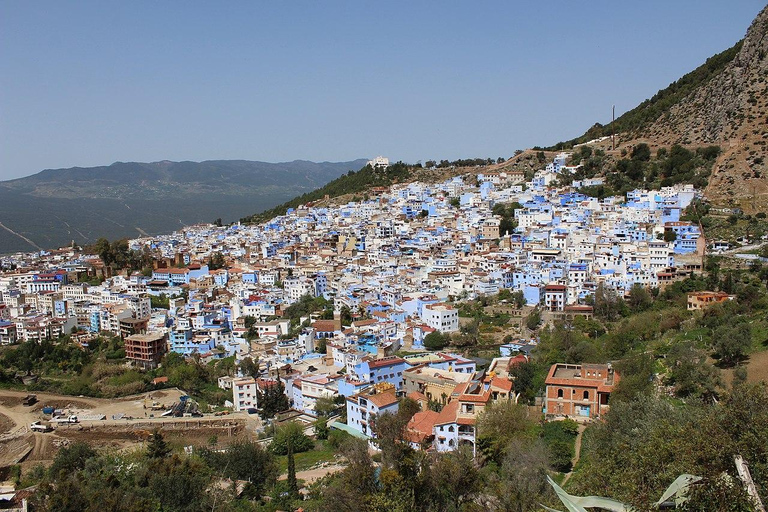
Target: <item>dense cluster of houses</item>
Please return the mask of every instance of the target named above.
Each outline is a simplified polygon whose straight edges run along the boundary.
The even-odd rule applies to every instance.
[[[259,358],[265,379],[247,377],[223,379],[219,385],[232,390],[232,406],[242,411],[256,408],[259,389],[281,379],[294,408],[312,414],[319,398],[346,399],[348,428],[370,436],[370,417],[397,407],[397,396],[410,395],[425,405],[408,427],[415,444],[429,442],[441,451],[473,440],[475,414],[493,401],[514,399],[512,383],[499,372],[476,372],[475,363],[455,354],[425,352],[423,339],[432,332],[452,333],[461,329],[456,302],[508,290],[522,292],[525,302],[556,314],[590,313],[585,301],[601,284],[625,294],[636,284],[661,288],[699,267],[704,241],[697,225],[681,220],[681,213],[698,194],[691,186],[666,187],[658,191],[638,190],[601,200],[579,193],[579,187],[596,185],[600,178],[557,188],[558,177],[575,170],[565,165],[568,155],[560,155],[526,183],[520,172],[502,170],[452,178],[437,184],[415,182],[372,190],[365,200],[334,206],[303,205],[260,225],[192,226],[175,233],[129,240],[129,249],[153,255],[152,272],[114,274],[96,257],[71,249],[0,257],[5,270],[0,276],[0,344],[43,339],[70,333],[84,343],[96,333],[107,332],[125,339],[127,357],[143,368],[155,367],[167,351],[210,360],[229,356]],[[581,381],[545,406],[548,413],[594,417],[605,404],[610,370],[561,368],[550,377],[581,371],[561,381]],[[298,324],[285,317],[286,308],[308,296],[325,298],[334,310],[333,318],[307,314]],[[501,219],[491,211],[496,204],[520,203],[514,214],[516,228],[500,233]],[[501,349],[506,361],[530,350],[530,343],[522,342]],[[214,256],[221,256],[227,264],[214,270],[209,264]],[[105,276],[100,284],[84,284],[83,277]],[[418,355],[401,358],[396,355],[401,349]],[[354,321],[341,323],[344,311]]]

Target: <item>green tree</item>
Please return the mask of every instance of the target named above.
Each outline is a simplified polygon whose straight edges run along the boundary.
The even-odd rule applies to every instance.
[[[526,318],[526,327],[530,330],[536,330],[539,326],[541,322],[541,313],[538,308],[532,311]]]
[[[433,331],[425,336],[423,340],[424,347],[430,350],[441,350],[449,345],[450,341],[450,336],[442,334],[440,331]]]
[[[298,487],[296,475],[295,460],[293,446],[293,437],[288,436],[287,441],[287,480],[290,493],[294,497],[298,495]]]
[[[264,419],[272,418],[279,412],[287,410],[290,405],[287,397],[284,392],[284,385],[278,380],[277,382],[265,385],[262,389],[257,389],[257,402],[260,409],[260,416]]]
[[[719,356],[722,363],[731,366],[742,360],[745,356],[752,343],[752,336],[749,324],[745,322],[741,322],[734,326],[730,325],[720,326],[713,334],[713,347],[715,351]]]
[[[315,412],[318,416],[327,417],[337,410],[339,406],[336,404],[335,400],[331,397],[326,397],[324,396],[317,399],[314,408]]]
[[[68,474],[71,472],[75,472],[84,468],[88,460],[94,458],[98,453],[84,442],[76,442],[68,446],[63,447],[56,455],[52,464],[49,469],[49,474],[54,477],[58,477],[60,473],[64,472]]]
[[[375,442],[382,451],[382,462],[386,468],[397,468],[407,457],[412,450],[405,439],[405,429],[412,416],[419,410],[418,404],[413,400],[406,398],[401,398],[398,404],[398,411],[394,413],[384,413],[376,416],[372,422],[372,429],[376,434]]]
[[[151,459],[158,459],[166,457],[170,454],[171,450],[160,431],[156,429],[150,437],[147,444],[147,456]]]
[[[652,298],[646,287],[639,283],[636,283],[630,288],[628,301],[631,308],[635,311],[642,311],[648,308],[652,303]]]
[[[315,435],[318,440],[324,440],[328,439],[330,429],[328,425],[328,418],[320,416],[316,419],[313,425],[314,427]]]
[[[499,472],[488,472],[483,474],[487,482],[486,490],[495,498],[498,510],[506,512],[527,512],[538,509],[540,503],[547,502],[550,494],[550,489],[545,480],[549,470],[549,456],[546,448],[540,439],[513,439],[504,450],[505,454]]]
[[[514,383],[514,392],[520,395],[518,401],[519,403],[532,405],[537,394],[543,386],[542,370],[542,366],[532,361],[527,361],[510,366],[509,373]]]
[[[502,461],[506,446],[514,439],[518,439],[530,434],[534,424],[528,416],[527,406],[516,404],[512,402],[503,401],[493,403],[485,408],[479,415],[477,419],[477,450],[486,459],[498,463]]]
[[[676,395],[680,397],[702,397],[707,398],[715,396],[721,383],[718,370],[708,363],[706,354],[690,343],[679,343],[671,348],[667,356],[667,361],[669,369],[665,379],[666,384],[673,386]]]
[[[225,259],[223,255],[220,251],[216,251],[210,258],[208,264],[209,270],[217,270],[225,267],[226,263]]]
[[[249,356],[244,357],[239,364],[239,368],[242,374],[251,377],[255,379],[259,378],[260,372],[260,362],[258,357],[252,358]]]
[[[208,450],[203,450],[201,455],[208,465],[228,478],[248,481],[249,485],[246,494],[253,497],[259,497],[276,482],[279,472],[279,466],[274,456],[270,451],[266,450],[257,442],[248,440],[238,440],[228,445],[224,452]]]
[[[278,427],[275,432],[273,439],[270,445],[270,451],[277,455],[288,455],[289,445],[295,453],[300,453],[308,451],[314,447],[314,443],[310,437],[305,434],[302,425],[296,422],[288,422]]]

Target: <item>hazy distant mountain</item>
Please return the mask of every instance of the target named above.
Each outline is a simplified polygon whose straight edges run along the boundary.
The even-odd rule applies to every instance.
[[[32,250],[36,247],[49,248],[67,244],[73,240],[80,244],[91,242],[103,235],[111,239],[169,232],[185,225],[222,218],[224,222],[236,220],[248,214],[270,208],[291,198],[317,188],[351,170],[357,170],[366,164],[365,159],[346,162],[323,162],[297,161],[281,163],[234,160],[191,162],[115,163],[109,166],[87,168],[49,169],[28,177],[0,182],[0,253]]]

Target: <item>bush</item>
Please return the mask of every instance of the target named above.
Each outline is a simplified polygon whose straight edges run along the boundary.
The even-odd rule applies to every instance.
[[[344,444],[347,440],[352,438],[351,435],[341,430],[335,429],[331,429],[328,435],[327,441],[328,445],[334,448],[338,448]]]

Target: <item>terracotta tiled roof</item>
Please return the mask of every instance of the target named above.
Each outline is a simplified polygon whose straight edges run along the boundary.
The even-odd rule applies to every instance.
[[[387,392],[379,393],[372,395],[368,395],[364,397],[374,404],[380,409],[391,405],[397,402],[397,398],[393,390]]]
[[[433,428],[440,415],[440,413],[430,410],[429,410],[416,413],[409,422],[406,428],[406,439],[411,442],[420,443],[432,435]]]
[[[443,407],[443,408],[434,424],[435,425],[442,425],[452,423],[456,423],[456,420],[459,408],[459,404],[458,401],[453,400]]]

